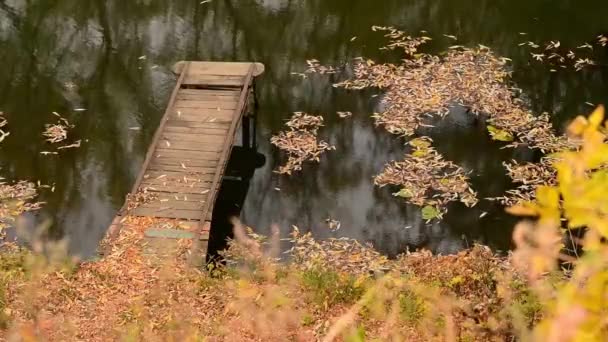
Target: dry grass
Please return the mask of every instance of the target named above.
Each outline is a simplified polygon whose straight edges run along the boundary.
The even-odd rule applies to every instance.
[[[233,262],[225,269],[212,270],[211,275],[187,266],[189,240],[179,241],[160,261],[151,250],[154,244],[144,237],[143,231],[157,221],[129,217],[117,237],[105,243],[106,254],[102,260],[82,263],[75,268],[53,268],[38,258],[29,255],[25,274],[7,284],[7,329],[2,334],[7,339],[30,338],[54,341],[75,340],[99,341],[121,339],[239,341],[334,340],[363,334],[370,339],[423,341],[470,336],[475,340],[484,340],[489,336],[507,336],[502,329],[489,330],[471,322],[477,320],[487,321],[499,314],[503,304],[496,294],[494,277],[510,267],[481,246],[453,257],[432,256],[426,253],[412,254],[391,262],[370,248],[346,239],[317,242],[308,235],[294,235],[293,263],[285,264],[275,262],[277,236],[267,239],[236,229],[237,238],[229,254]]]

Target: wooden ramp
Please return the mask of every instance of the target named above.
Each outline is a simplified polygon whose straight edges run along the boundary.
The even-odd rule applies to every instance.
[[[132,194],[146,193],[145,197],[149,199],[136,204],[136,208],[130,208],[126,202],[113,224],[119,224],[120,218],[128,215],[187,221],[199,232],[208,231],[214,204],[234,142],[237,129],[246,113],[249,93],[255,77],[264,72],[264,65],[257,63],[194,62],[178,62],[173,69],[179,76],[166,110],[152,141],[141,170],[132,189]],[[182,235],[167,231],[165,238]],[[156,238],[164,236],[155,229],[152,237]]]

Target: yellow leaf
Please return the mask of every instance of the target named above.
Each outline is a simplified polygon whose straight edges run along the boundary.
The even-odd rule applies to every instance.
[[[514,140],[514,137],[512,133],[505,130],[502,130],[488,124],[487,129],[493,140],[506,142],[510,142]]]
[[[537,199],[540,205],[549,208],[559,208],[559,192],[556,188],[547,186],[539,186],[536,193]]]
[[[568,129],[568,133],[573,136],[578,136],[582,135],[584,131],[588,124],[588,122],[586,118],[582,116],[578,116],[569,126]]]
[[[417,138],[412,140],[408,143],[413,147],[417,147],[415,148],[424,149],[428,148],[431,146],[431,142],[429,141],[425,138]]]
[[[599,128],[604,118],[604,109],[603,105],[599,105],[594,112],[590,115],[589,120],[590,126],[594,129],[595,129]]]
[[[414,157],[424,157],[428,155],[428,150],[418,150],[412,153],[413,158]]]

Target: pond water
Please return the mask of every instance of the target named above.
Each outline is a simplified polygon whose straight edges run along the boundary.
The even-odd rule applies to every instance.
[[[393,25],[413,33],[424,30],[437,39],[429,48],[439,51],[453,42],[442,34],[455,34],[463,45],[483,44],[512,59],[514,80],[537,112],[551,112],[558,131],[575,115],[590,111],[588,103],[605,103],[608,80],[606,51],[593,52],[599,66],[582,72],[566,71],[555,72],[531,62],[529,51],[517,45],[522,42],[560,40],[563,45],[575,47],[608,31],[605,15],[608,3],[596,1],[486,0],[296,0],[214,0],[210,1],[110,0],[9,0],[0,2],[0,107],[9,121],[10,136],[0,145],[0,175],[9,179],[25,179],[55,185],[55,191],[41,190],[40,200],[48,204],[30,221],[31,226],[51,220],[50,239],[67,238],[71,253],[90,257],[135,179],[176,79],[169,69],[178,60],[256,61],[266,64],[266,72],[258,83],[258,150],[266,156],[266,165],[255,172],[242,212],[243,221],[263,233],[275,222],[286,236],[293,224],[322,238],[346,236],[368,242],[389,255],[424,246],[440,253],[453,253],[477,241],[498,250],[508,250],[514,220],[504,215],[501,207],[485,200],[472,210],[453,204],[443,222],[426,224],[420,217],[420,210],[393,197],[389,189],[375,189],[372,179],[388,161],[402,158],[405,142],[374,126],[371,117],[379,102],[370,92],[349,92],[331,88],[331,78],[316,76],[305,80],[290,73],[304,71],[306,59],[316,58],[327,64],[340,64],[362,55],[383,61],[395,57],[378,51],[385,41],[381,34],[370,31],[371,25]],[[501,145],[490,141],[484,128],[457,109],[450,116],[425,133],[435,138],[435,147],[446,157],[471,172],[472,184],[482,198],[500,195],[511,186],[501,162],[508,159],[532,160],[533,154],[500,149]],[[278,132],[294,110],[325,114],[326,122],[320,136],[338,148],[324,156],[319,165],[307,165],[302,172],[290,178],[272,173],[282,160],[281,154],[268,143],[272,134]],[[53,156],[39,154],[49,148],[41,135],[45,124],[56,121],[51,112],[59,112],[76,125],[73,136],[84,141],[81,147]],[[329,218],[341,221],[340,231],[330,232],[325,222]],[[335,111],[352,111],[355,117],[348,120],[337,119]]]

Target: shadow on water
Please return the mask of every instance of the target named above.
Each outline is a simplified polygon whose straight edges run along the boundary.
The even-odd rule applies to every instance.
[[[606,103],[608,91],[608,53],[598,47],[592,53],[599,66],[581,72],[567,71],[553,73],[530,59],[530,50],[518,45],[524,41],[544,42],[560,39],[562,46],[575,47],[608,30],[605,14],[608,2],[565,0],[554,6],[542,0],[300,0],[228,0],[203,3],[199,1],[37,0],[0,1],[0,107],[9,123],[10,136],[0,144],[0,175],[8,180],[27,180],[55,186],[55,191],[41,190],[40,200],[48,204],[34,217],[32,225],[51,220],[50,239],[68,239],[70,253],[86,257],[94,254],[97,246],[134,181],[176,80],[169,67],[179,60],[257,61],[265,64],[266,72],[259,81],[258,151],[268,158],[264,166],[239,186],[227,181],[222,188],[227,205],[217,218],[239,211],[244,223],[267,235],[272,224],[277,223],[284,238],[295,225],[319,238],[347,237],[370,243],[391,256],[418,247],[427,247],[436,252],[451,253],[478,241],[500,250],[509,249],[512,220],[503,214],[502,208],[484,200],[473,210],[453,204],[443,222],[426,224],[420,216],[420,209],[393,198],[391,188],[377,189],[372,180],[388,161],[402,159],[406,142],[375,127],[370,115],[379,109],[372,92],[348,92],[331,87],[332,78],[314,76],[304,79],[290,74],[303,71],[307,59],[316,58],[325,64],[339,65],[361,55],[381,61],[395,57],[377,50],[386,42],[382,35],[369,29],[373,25],[394,25],[414,34],[424,29],[435,39],[429,48],[439,52],[454,42],[442,34],[455,34],[463,46],[486,45],[512,61],[513,78],[535,112],[550,111],[555,128],[560,131],[571,118],[591,109],[585,102]],[[435,141],[438,151],[471,173],[473,187],[482,197],[498,196],[511,187],[501,162],[509,159],[532,160],[536,157],[521,151],[502,150],[487,138],[482,123],[472,121],[457,109],[428,133]],[[316,164],[305,165],[304,171],[288,178],[272,173],[284,159],[269,141],[295,110],[324,114],[326,122],[319,135],[337,148]],[[52,148],[41,136],[45,124],[54,122],[53,110],[59,112],[76,125],[71,138],[84,140],[81,147],[53,156],[39,154]],[[329,218],[342,222],[340,231],[330,231],[325,221]],[[340,121],[335,111],[352,111],[353,119]]]
[[[207,263],[220,262],[221,258],[219,252],[226,249],[229,240],[234,238],[232,219],[240,216],[250,187],[250,183],[256,169],[263,167],[266,162],[265,156],[257,152],[255,135],[256,129],[256,120],[254,115],[243,118],[241,133],[241,145],[233,147],[213,210],[207,254]]]

